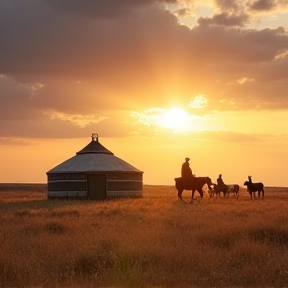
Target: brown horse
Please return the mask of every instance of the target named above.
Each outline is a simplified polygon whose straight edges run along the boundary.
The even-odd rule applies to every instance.
[[[210,191],[211,189],[212,182],[211,178],[207,177],[197,177],[187,178],[185,179],[181,177],[179,177],[174,179],[175,181],[175,187],[177,188],[178,192],[178,198],[182,200],[183,202],[182,196],[182,192],[185,190],[190,190],[192,191],[191,200],[190,204],[191,203],[193,202],[194,194],[196,190],[199,192],[201,198],[203,198],[203,190],[202,190],[204,185],[207,184],[209,188]]]

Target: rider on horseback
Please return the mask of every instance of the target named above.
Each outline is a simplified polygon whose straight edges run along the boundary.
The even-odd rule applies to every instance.
[[[182,164],[181,175],[182,178],[187,179],[194,177],[194,176],[190,167],[189,161],[191,160],[187,157],[185,159],[185,162]]]
[[[218,186],[222,186],[225,185],[225,184],[222,178],[222,174],[219,174],[219,179],[218,177],[217,182]]]

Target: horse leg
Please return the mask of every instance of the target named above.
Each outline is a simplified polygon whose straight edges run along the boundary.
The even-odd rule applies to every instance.
[[[191,196],[191,200],[190,203],[193,203],[193,201],[195,190],[192,190]]]
[[[183,202],[182,195],[183,190],[178,190],[178,199],[182,200]]]
[[[204,192],[201,188],[201,192],[199,192],[201,200],[203,198]]]

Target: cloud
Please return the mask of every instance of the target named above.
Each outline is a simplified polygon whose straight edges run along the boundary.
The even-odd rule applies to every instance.
[[[48,117],[47,118],[43,118],[36,121],[15,121],[8,123],[5,121],[0,121],[1,128],[0,129],[0,133],[1,137],[10,138],[8,137],[31,138],[55,138],[59,139],[66,138],[78,138],[85,137],[91,134],[91,131],[97,131],[103,137],[123,137],[128,136],[131,132],[131,127],[120,120],[122,119],[118,119],[109,118],[98,123],[90,123],[83,127],[76,124],[72,121],[56,118],[52,119]]]
[[[240,13],[247,13],[267,15],[277,12],[283,12],[288,10],[288,4],[286,0],[215,0],[215,5],[218,10],[222,12],[227,12],[239,14]]]
[[[141,0],[136,1],[130,0],[118,1],[110,0],[102,1],[96,0],[92,1],[70,0],[45,0],[45,2],[56,10],[62,13],[71,13],[75,15],[79,15],[84,17],[99,18],[101,19],[118,17],[129,14],[132,10],[145,5],[155,3],[155,0]]]
[[[275,9],[277,6],[277,1],[273,0],[258,0],[251,3],[250,7],[251,10],[262,11],[269,11]]]
[[[196,95],[204,95],[208,99],[206,111],[236,110],[241,111],[267,109],[287,109],[288,34],[284,28],[255,30],[244,28],[250,16],[240,1],[216,1],[220,12],[209,18],[199,18],[198,24],[191,29],[181,24],[173,13],[164,9],[164,3],[177,4],[177,1],[135,0],[116,1],[44,0],[9,1],[3,0],[0,4],[0,102],[0,135],[12,136],[19,133],[24,136],[46,137],[62,137],[70,135],[87,135],[88,129],[102,129],[110,135],[116,132],[109,129],[110,125],[115,125],[124,136],[133,133],[133,126],[120,122],[117,114],[126,111],[141,111],[153,107],[186,106]],[[81,119],[89,124],[81,128],[76,122]],[[271,3],[254,1],[254,11],[257,6]],[[286,3],[279,1],[273,6],[284,7]],[[53,115],[65,115],[61,118],[51,119]],[[99,123],[95,120],[106,118]],[[88,123],[91,117],[96,119]],[[112,113],[116,113],[115,121]]]
[[[218,7],[221,11],[230,12],[239,12],[239,11],[244,9],[242,8],[244,3],[243,2],[245,1],[241,0],[215,0],[216,7]]]
[[[77,15],[83,17],[90,17],[94,19],[108,19],[120,17],[125,17],[136,10],[148,6],[158,5],[162,3],[177,3],[177,0],[120,0],[122,1],[108,0],[103,1],[101,0],[85,1],[79,0],[43,0],[54,9],[62,13],[71,14]]]
[[[212,18],[206,17],[202,17],[198,19],[198,24],[201,25],[214,25],[233,26],[238,26],[243,27],[246,22],[248,21],[249,17],[247,14],[236,15],[230,14],[224,12],[224,13],[219,14],[215,14]]]
[[[31,141],[24,140],[22,139],[12,138],[0,137],[0,147],[1,145],[6,146],[27,146],[31,145]]]

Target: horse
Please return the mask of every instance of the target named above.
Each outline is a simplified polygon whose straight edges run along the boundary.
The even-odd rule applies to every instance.
[[[228,196],[229,198],[229,193],[235,193],[236,198],[239,198],[239,194],[240,186],[237,184],[227,184],[228,188]]]
[[[190,190],[192,191],[190,204],[191,203],[193,203],[194,194],[196,190],[199,192],[201,198],[203,198],[203,191],[202,189],[205,184],[207,184],[210,191],[211,189],[212,182],[211,178],[207,177],[197,177],[185,178],[179,177],[174,179],[175,181],[175,186],[178,191],[178,198],[182,200],[183,202],[182,196],[182,192],[185,190]]]
[[[224,184],[220,185],[216,184],[212,184],[214,185],[214,194],[215,192],[216,196],[220,196],[220,192],[224,192],[223,193],[224,198],[228,192],[228,185]]]
[[[222,185],[214,184],[214,194],[215,192],[216,196],[220,196],[220,192],[223,192],[223,196],[225,197],[227,193],[228,197],[229,197],[229,193],[235,193],[236,198],[240,197],[239,196],[239,192],[240,188],[238,184],[224,184]]]
[[[250,195],[252,201],[252,191],[254,194],[254,199],[255,197],[255,192],[258,192],[258,199],[260,198],[260,194],[262,191],[262,200],[264,197],[264,186],[262,182],[254,183],[252,183],[252,176],[248,176],[249,181],[245,181],[244,184],[247,188]]]

